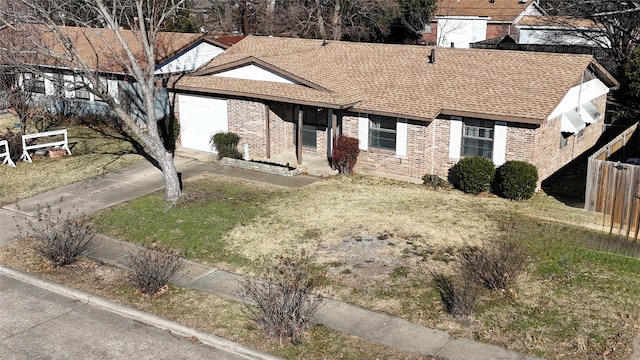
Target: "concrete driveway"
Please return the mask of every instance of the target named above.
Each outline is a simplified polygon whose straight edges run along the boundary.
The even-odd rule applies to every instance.
[[[0,274],[0,359],[178,359],[248,359],[249,357],[199,343],[195,343],[164,330],[110,312],[93,305],[58,294],[10,277]]]

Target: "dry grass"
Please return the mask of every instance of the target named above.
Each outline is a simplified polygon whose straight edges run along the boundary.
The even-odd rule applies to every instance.
[[[197,329],[288,359],[383,359],[394,360],[409,359],[418,360],[437,359],[436,357],[422,356],[405,352],[357,337],[333,331],[321,326],[313,326],[302,344],[298,346],[287,345],[281,348],[275,341],[265,341],[263,334],[245,314],[243,304],[198,291],[170,286],[167,292],[160,296],[152,299],[139,293],[127,282],[128,273],[124,270],[96,262],[90,259],[83,259],[72,265],[58,268],[47,266],[45,261],[30,249],[32,240],[25,238],[0,248],[0,263],[25,272],[124,304]]]
[[[17,168],[6,166],[0,166],[0,205],[4,205],[15,201],[82,180],[100,175],[144,160],[142,156],[137,155],[130,143],[118,138],[116,133],[107,133],[76,126],[68,126],[69,140],[73,155],[60,158],[34,158],[33,163],[17,162]]]

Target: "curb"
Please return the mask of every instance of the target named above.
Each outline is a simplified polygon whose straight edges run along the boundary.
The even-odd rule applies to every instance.
[[[68,298],[75,299],[104,310],[145,324],[151,326],[165,330],[183,337],[186,339],[191,338],[196,338],[203,344],[242,356],[248,359],[273,360],[281,360],[278,357],[252,349],[225,339],[194,329],[160,317],[115,303],[109,300],[39,278],[30,275],[26,273],[9,268],[0,265],[0,274],[5,275],[14,279],[55,293]]]

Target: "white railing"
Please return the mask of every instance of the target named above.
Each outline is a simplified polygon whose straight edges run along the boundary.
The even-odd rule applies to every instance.
[[[57,130],[45,132],[22,135],[22,140],[23,152],[19,160],[24,160],[28,162],[33,162],[28,152],[29,150],[45,148],[58,147],[66,150],[69,155],[72,155],[68,145],[68,137],[66,128],[61,130]],[[47,143],[40,144],[26,145],[26,141],[31,139],[58,136],[63,135],[63,140],[54,141]]]
[[[0,143],[0,160],[3,160],[2,164],[7,164],[13,167],[16,167],[15,163],[12,160],[10,156],[9,146],[7,140],[1,140]],[[4,150],[1,149],[4,148]]]

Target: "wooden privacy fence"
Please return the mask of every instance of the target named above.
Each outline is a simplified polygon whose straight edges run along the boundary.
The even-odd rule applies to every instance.
[[[617,161],[609,161],[610,156],[616,153],[619,158],[620,152],[624,152],[624,147],[637,132],[638,123],[618,136],[597,152],[588,158],[588,165],[585,198],[585,209],[589,211],[603,213],[602,225],[610,228],[611,233],[615,228],[618,234],[638,239],[640,228],[640,166]],[[622,160],[626,160],[623,155]]]

